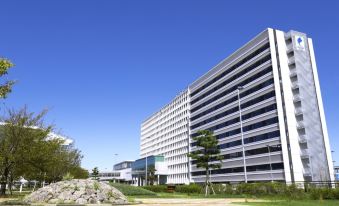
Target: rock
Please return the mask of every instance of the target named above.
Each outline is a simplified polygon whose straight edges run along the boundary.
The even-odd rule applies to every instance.
[[[69,204],[73,203],[80,204],[99,204],[103,203],[118,204],[125,204],[128,202],[126,198],[120,191],[106,183],[100,182],[93,180],[75,180],[63,181],[51,184],[32,193],[24,198],[24,202],[29,204],[42,203],[56,204],[61,203]]]
[[[54,198],[56,199],[51,199],[47,202],[50,204],[55,204],[59,203],[59,199],[58,199]]]
[[[78,204],[87,204],[87,200],[83,198],[80,198],[76,200],[75,203]]]

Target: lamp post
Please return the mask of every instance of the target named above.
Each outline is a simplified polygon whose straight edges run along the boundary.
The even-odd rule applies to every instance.
[[[270,149],[270,145],[267,145],[269,157],[270,171],[271,182],[273,182],[272,166],[271,159]]]
[[[117,158],[118,154],[116,153],[115,152],[113,159],[114,159],[113,162],[113,172],[115,170],[114,167],[114,166],[116,163]]]
[[[147,168],[148,170],[147,165],[147,154],[146,156],[145,160],[146,158],[145,169],[145,184],[147,187],[147,177],[148,179],[147,175],[147,171],[148,173]]]
[[[115,166],[118,154],[116,153],[115,153],[113,158],[114,160],[113,161],[113,165],[112,178],[114,183],[115,183],[114,172],[115,171],[114,166]]]
[[[239,111],[240,125],[241,137],[242,143],[242,147],[243,159],[244,169],[245,183],[247,183],[247,174],[246,163],[245,156],[244,139],[243,132],[242,115],[241,106],[240,91],[244,89],[244,87],[242,86],[238,86],[237,90],[238,102]]]

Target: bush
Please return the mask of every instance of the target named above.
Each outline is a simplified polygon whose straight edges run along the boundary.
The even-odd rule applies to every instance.
[[[146,185],[148,186],[143,186],[141,187],[147,190],[157,193],[163,192],[167,192],[167,185]]]
[[[310,192],[310,198],[315,200],[332,199],[339,199],[339,190],[338,188],[334,189],[326,188],[311,188],[309,194]]]
[[[238,195],[245,195],[262,196],[275,195],[284,196],[291,199],[300,199],[304,197],[305,195],[304,191],[296,186],[297,185],[291,185],[287,186],[285,183],[273,182],[262,182],[258,183],[243,183],[235,185],[225,184],[214,184],[213,187],[215,191],[217,194]]]
[[[201,185],[195,184],[191,184],[189,185],[177,185],[175,188],[175,192],[182,193],[193,194],[193,193],[197,194],[202,193],[202,189],[203,189]]]
[[[142,188],[140,187],[133,186],[124,184],[112,183],[110,183],[110,184],[124,194],[124,195],[129,196],[141,195],[150,196],[154,196],[157,194],[153,192]]]
[[[290,184],[292,185],[286,185],[286,190],[285,188],[284,196],[285,196],[290,199],[297,200],[297,199],[301,199],[305,198],[305,193],[303,188],[302,190],[299,186],[295,184]]]

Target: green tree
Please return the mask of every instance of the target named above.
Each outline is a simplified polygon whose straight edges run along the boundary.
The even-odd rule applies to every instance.
[[[94,167],[92,171],[92,176],[95,180],[99,180],[99,172],[98,167]]]
[[[0,192],[0,196],[1,196],[6,194],[6,184],[11,185],[11,182],[16,178],[23,172],[26,161],[32,154],[32,150],[31,145],[36,144],[44,140],[51,129],[49,126],[45,127],[43,119],[46,111],[36,114],[28,112],[26,107],[18,111],[11,109],[7,110],[7,115],[1,118],[0,117],[0,121],[4,124],[0,127],[0,183],[1,187]]]
[[[154,185],[154,182],[157,182],[157,178],[156,173],[155,175],[156,170],[154,166],[150,166],[147,168],[147,172],[148,180],[149,185]]]
[[[6,98],[7,94],[11,92],[12,88],[12,87],[15,82],[11,80],[8,80],[0,84],[0,98]],[[4,58],[0,58],[0,77],[4,76],[4,75],[8,74],[8,70],[12,67],[13,67],[13,64],[9,60]]]
[[[36,180],[43,184],[45,182],[50,182],[60,181],[68,172],[75,177],[86,178],[86,173],[81,167],[81,161],[82,157],[81,152],[72,145],[64,145],[64,141],[60,138],[47,138],[52,129],[52,126],[45,126],[44,117],[47,111],[43,111],[37,114],[29,112],[25,106],[22,110],[8,110],[6,115],[0,119],[3,124],[0,127],[0,178],[1,188],[0,195],[6,195],[6,184],[11,185],[13,181],[17,179],[22,175],[25,179]]]
[[[75,179],[85,179],[89,178],[89,174],[88,170],[85,169],[79,166],[75,167],[73,167],[70,169],[70,173],[73,177],[74,176]]]
[[[203,131],[198,131],[198,136],[193,138],[193,140],[197,142],[196,143],[198,148],[198,150],[191,152],[188,156],[195,160],[197,168],[204,168],[205,170],[206,177],[205,178],[205,193],[206,197],[210,192],[210,188],[211,189],[215,195],[212,185],[210,181],[210,169],[219,169],[221,166],[221,161],[223,157],[224,156],[220,155],[220,150],[217,145],[218,145],[218,141],[214,135],[213,134],[213,133],[207,130],[201,130]],[[216,162],[214,161],[220,161],[217,163],[213,163],[211,162]]]

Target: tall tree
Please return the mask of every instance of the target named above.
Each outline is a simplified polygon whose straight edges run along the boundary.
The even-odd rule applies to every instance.
[[[3,81],[3,83],[0,83],[0,98],[6,98],[7,94],[11,92],[12,87],[15,82],[11,80],[5,80],[7,81]],[[13,64],[9,60],[4,58],[0,58],[0,77],[4,76],[4,75],[8,74],[8,70],[12,67],[13,67]]]
[[[43,111],[37,114],[30,112],[25,108],[18,110],[7,110],[7,114],[0,118],[1,125],[0,126],[0,183],[1,185],[0,196],[6,194],[6,184],[10,186],[12,182],[22,176],[28,179],[37,180],[41,183],[46,182],[53,182],[61,180],[65,174],[73,172],[79,176],[85,177],[86,175],[80,165],[82,157],[81,153],[71,145],[65,146],[63,140],[59,138],[50,139],[48,136],[52,129],[51,125],[45,126],[44,117],[47,111]]]
[[[223,157],[220,153],[220,149],[218,147],[218,141],[214,135],[213,134],[213,133],[207,130],[201,130],[203,131],[198,131],[198,136],[193,138],[193,140],[197,142],[196,143],[198,150],[191,152],[189,155],[192,159],[196,161],[196,164],[197,168],[204,168],[205,170],[206,177],[205,178],[205,196],[206,196],[210,193],[210,189],[211,189],[215,195],[212,185],[210,181],[210,169],[219,169],[221,166],[221,161]],[[218,164],[213,162],[218,161]]]
[[[6,195],[6,185],[14,179],[14,175],[19,175],[20,169],[25,164],[25,160],[30,157],[30,154],[32,151],[31,145],[44,140],[50,131],[51,127],[45,127],[43,119],[46,111],[36,114],[28,112],[27,108],[25,107],[22,109],[17,111],[10,108],[7,112],[7,116],[0,118],[0,122],[2,122],[0,129],[0,183],[1,187],[0,191],[0,195]]]

